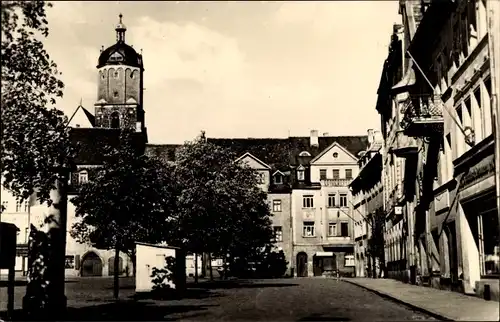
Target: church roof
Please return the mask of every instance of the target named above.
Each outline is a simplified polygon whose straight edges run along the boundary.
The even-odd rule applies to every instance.
[[[99,56],[97,68],[100,68],[106,65],[125,65],[135,67],[142,67],[142,56],[135,51],[135,49],[128,45],[123,42],[119,42],[104,50]]]
[[[115,29],[117,33],[117,42],[113,45],[102,51],[99,57],[98,62],[97,68],[100,68],[106,65],[125,65],[129,66],[142,68],[142,55],[138,54],[133,47],[130,46],[125,43],[125,36],[126,28],[122,21],[122,13],[119,16],[119,22]]]
[[[74,161],[76,165],[100,165],[104,163],[105,149],[107,147],[115,147],[119,145],[120,129],[98,128],[72,128],[70,132],[70,139],[71,143],[77,150],[76,156]],[[143,133],[136,133],[134,136],[134,145],[139,153],[143,153],[145,144]]]

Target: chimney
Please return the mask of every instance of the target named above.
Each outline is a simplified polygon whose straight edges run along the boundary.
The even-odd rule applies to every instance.
[[[142,126],[141,122],[136,122],[136,127],[135,132],[138,133],[142,132]]]
[[[328,132],[324,132],[323,135],[323,137],[328,137],[329,135],[329,133]]]
[[[319,146],[318,135],[318,130],[311,130],[310,133],[310,146],[313,147],[317,147]]]
[[[379,130],[375,130],[373,134],[374,140],[374,141],[378,143],[383,142],[383,138],[382,134]]]
[[[367,133],[368,139],[368,143],[371,145],[373,143],[374,139],[374,130],[372,129],[368,129]]]

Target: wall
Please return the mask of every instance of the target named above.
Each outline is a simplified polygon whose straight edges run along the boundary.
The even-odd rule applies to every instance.
[[[153,285],[151,275],[154,267],[159,268],[164,268],[166,263],[165,258],[171,256],[175,258],[176,256],[176,252],[174,248],[157,247],[142,245],[136,245],[137,262],[138,264],[136,272],[136,292],[148,292],[152,290]],[[173,288],[175,288],[173,281],[168,281],[168,284]]]
[[[287,269],[287,274],[290,274],[290,269],[295,263],[292,253],[292,233],[291,210],[291,193],[268,193],[268,199],[270,206],[271,212],[273,216],[271,218],[273,226],[282,226],[282,231],[283,237],[282,242],[276,242],[275,245],[278,250],[283,250],[284,253],[288,262]],[[273,200],[277,199],[281,200],[281,212],[273,212]]]

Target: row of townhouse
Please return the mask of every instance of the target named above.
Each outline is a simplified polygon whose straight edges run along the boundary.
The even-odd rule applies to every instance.
[[[383,145],[381,149],[381,176],[375,179],[357,178],[364,183],[356,186],[355,198],[367,202],[378,183],[383,182],[384,218],[384,252],[381,256],[387,276],[415,284],[456,291],[498,300],[500,269],[498,186],[498,169],[495,165],[495,148],[498,153],[498,134],[495,130],[495,111],[498,115],[498,106],[492,98],[498,91],[498,83],[494,83],[499,61],[492,53],[494,46],[491,42],[499,34],[498,30],[488,28],[488,23],[498,26],[500,15],[498,1],[484,0],[471,0],[409,1],[402,0],[399,5],[403,23],[394,26],[388,55],[383,68],[376,107],[381,119]],[[356,208],[363,212],[364,217],[376,213],[374,208],[363,210],[359,201]]]
[[[290,275],[307,276],[338,273],[350,275],[354,274],[354,250],[351,194],[347,186],[358,173],[358,153],[364,151],[372,136],[319,136],[317,131],[311,131],[310,137],[293,137],[278,139],[207,139],[212,143],[230,148],[242,160],[249,163],[259,174],[262,189],[268,192],[277,247],[282,249],[286,255]],[[72,226],[77,220],[71,198],[78,193],[78,187],[93,179],[103,162],[103,147],[118,145],[121,128],[130,128],[136,131],[134,143],[138,153],[153,154],[174,162],[177,145],[147,145],[147,130],[145,122],[145,111],[142,103],[144,70],[142,56],[124,42],[126,29],[121,20],[116,29],[117,42],[100,53],[97,68],[98,79],[96,100],[93,113],[80,105],[70,117],[71,141],[78,150],[74,170],[69,178],[68,195],[66,247],[66,276],[92,276],[113,275],[114,251],[98,249],[77,242],[69,233]],[[16,269],[25,272],[27,268],[27,246],[29,228],[32,223],[38,229],[51,209],[32,200],[26,211],[21,204],[21,212],[11,211],[10,203],[15,204],[15,199],[7,200],[8,192],[2,190],[2,202],[9,203],[7,211],[1,214],[1,220],[16,224],[19,229]],[[132,262],[126,254],[120,253],[119,270],[122,275],[132,272]]]
[[[275,242],[276,250],[282,250],[288,262],[287,274],[298,277],[332,275],[337,273],[351,276],[355,274],[354,263],[354,223],[352,219],[352,197],[348,186],[358,174],[358,154],[365,150],[372,136],[319,136],[317,130],[312,130],[309,137],[229,139],[207,138],[209,143],[225,147],[240,156],[238,160],[247,163],[259,176],[260,188],[267,192],[269,206],[272,214],[271,220],[275,234]],[[168,161],[175,162],[176,145],[149,145],[146,152],[161,157]]]

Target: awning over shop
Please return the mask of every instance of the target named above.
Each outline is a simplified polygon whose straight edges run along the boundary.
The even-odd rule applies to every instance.
[[[334,256],[334,253],[332,252],[316,252],[315,256],[322,257],[330,257]]]

